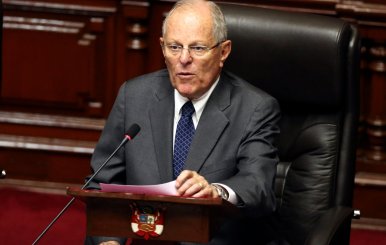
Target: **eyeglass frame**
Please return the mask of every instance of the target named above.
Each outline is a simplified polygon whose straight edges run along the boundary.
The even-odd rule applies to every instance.
[[[185,49],[188,50],[189,55],[191,55],[192,56],[191,50],[192,51],[194,55],[193,56],[200,57],[204,56],[206,54],[211,50],[218,47],[221,44],[226,41],[218,41],[214,46],[210,47],[208,47],[204,45],[194,45],[186,47],[182,46],[184,45],[174,44],[161,44],[161,46],[167,50],[173,55],[181,55],[183,50]],[[201,54],[196,54],[197,50],[191,49],[194,48],[203,48],[203,53]],[[177,50],[170,50],[171,46],[176,46],[177,48]]]

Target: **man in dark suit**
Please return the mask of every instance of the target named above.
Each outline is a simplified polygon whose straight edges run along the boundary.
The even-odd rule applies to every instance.
[[[112,183],[137,185],[166,183],[176,178],[176,189],[181,196],[214,198],[220,196],[247,211],[247,219],[236,218],[224,226],[210,244],[241,244],[244,235],[254,238],[255,234],[246,234],[244,227],[253,225],[250,221],[257,217],[263,217],[272,213],[275,208],[273,184],[278,160],[274,140],[278,133],[279,107],[275,99],[231,73],[222,70],[224,63],[231,51],[231,41],[227,39],[224,17],[216,4],[201,0],[178,1],[166,18],[160,42],[165,59],[167,69],[144,75],[128,81],[122,85],[92,158],[91,169],[96,170],[120,142],[123,135],[130,125],[136,123],[141,126],[141,130],[134,140],[125,146],[91,182],[88,188],[99,188],[98,183]],[[177,145],[178,125],[181,115],[180,110],[186,102],[193,104],[193,138],[181,172],[174,173],[174,164]],[[89,242],[95,244],[124,244],[124,238],[100,238],[88,238]]]

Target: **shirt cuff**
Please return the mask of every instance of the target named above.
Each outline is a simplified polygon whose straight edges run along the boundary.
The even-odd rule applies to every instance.
[[[219,183],[213,183],[219,185],[224,188],[228,191],[228,200],[226,200],[235,205],[239,204],[238,203],[238,198],[236,194],[231,188],[226,185]]]

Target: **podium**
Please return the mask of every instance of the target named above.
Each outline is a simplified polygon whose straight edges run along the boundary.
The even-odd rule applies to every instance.
[[[172,196],[153,195],[122,193],[103,192],[96,190],[84,190],[76,188],[67,188],[67,194],[83,201],[86,205],[87,230],[86,233],[90,236],[116,236],[143,240],[133,244],[146,244],[147,241],[152,244],[165,244],[165,241],[174,242],[178,241],[183,242],[190,242],[205,243],[209,241],[216,230],[227,217],[237,215],[238,209],[232,204],[227,201],[220,198],[192,198]],[[162,232],[157,236],[146,236],[138,235],[132,227],[133,223],[133,217],[139,209],[147,209],[158,210],[162,215]]]

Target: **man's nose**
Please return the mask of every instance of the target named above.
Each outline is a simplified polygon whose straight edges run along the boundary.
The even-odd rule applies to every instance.
[[[191,62],[192,60],[192,56],[190,54],[190,50],[187,48],[185,48],[181,50],[180,58],[180,62],[183,64],[187,64]]]

